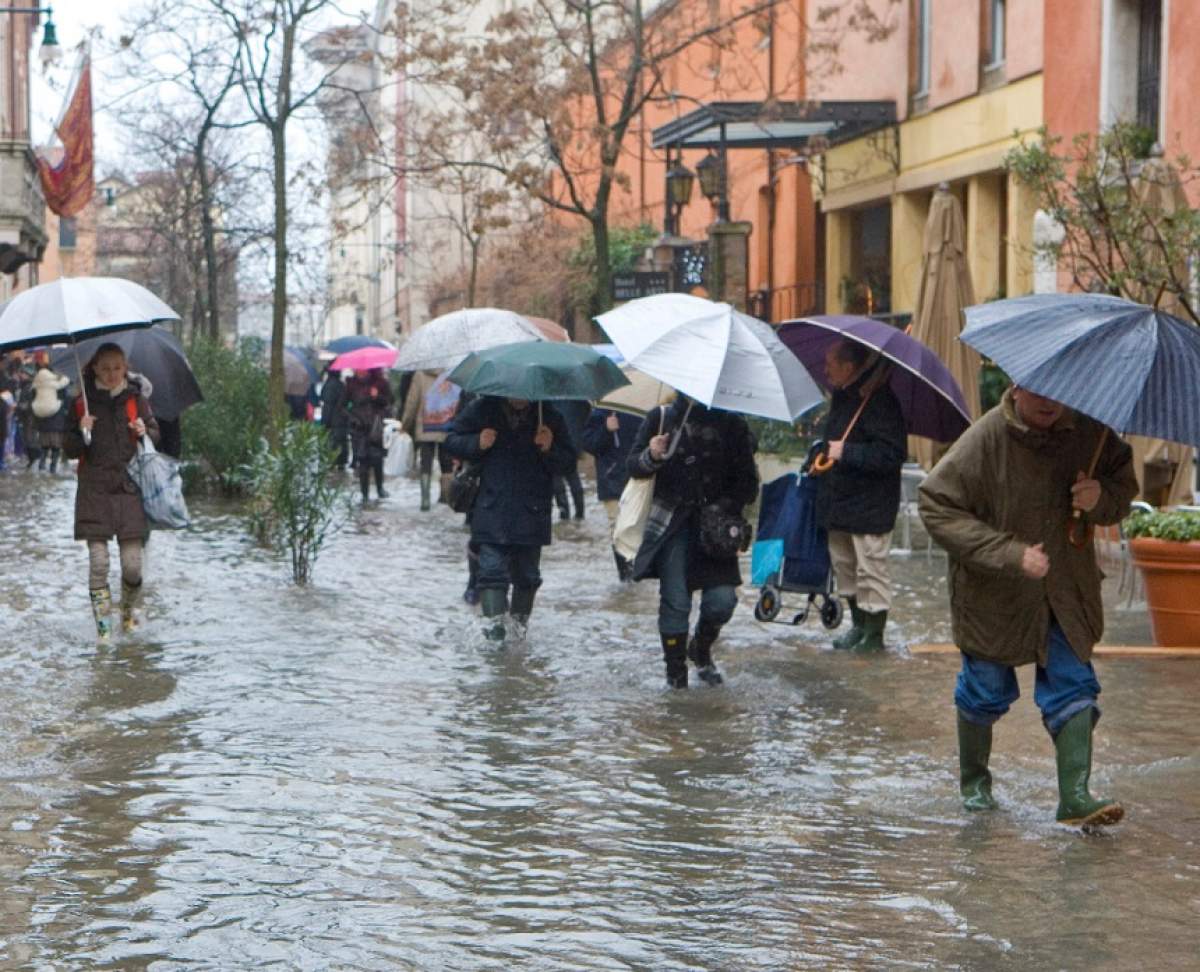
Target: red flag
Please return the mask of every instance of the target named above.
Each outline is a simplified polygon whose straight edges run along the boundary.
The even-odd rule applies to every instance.
[[[90,58],[84,57],[71,98],[56,130],[63,147],[62,159],[53,164],[47,159],[39,155],[37,162],[41,184],[47,205],[56,214],[63,217],[73,216],[84,208],[94,195],[94,161]]]

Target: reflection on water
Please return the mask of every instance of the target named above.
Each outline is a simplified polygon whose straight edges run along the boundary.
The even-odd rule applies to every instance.
[[[1101,659],[1105,714],[1097,735],[1096,786],[1127,801],[1129,824],[1089,839],[1056,827],[1053,753],[1028,696],[998,728],[993,764],[1002,812],[968,820],[957,808],[952,692],[955,657],[904,653],[901,642],[949,641],[942,562],[919,554],[896,560],[895,652],[869,660],[828,651],[821,626],[756,625],[746,602],[718,649],[729,680],[723,689],[663,692],[651,585],[622,590],[612,580],[599,509],[584,526],[560,525],[527,643],[499,652],[481,645],[461,600],[463,532],[445,508],[420,517],[413,485],[404,482],[331,544],[308,591],[288,587],[285,568],[242,540],[234,509],[197,502],[198,528],[185,536],[155,535],[149,548],[147,622],[136,636],[99,651],[90,643],[83,549],[70,540],[71,480],[17,475],[0,479],[8,553],[0,565],[3,788],[0,792],[0,966],[11,968],[145,969],[201,968],[374,969],[1127,968],[1143,966],[1151,942],[1156,968],[1192,966],[1200,907],[1200,760],[1192,694],[1200,669],[1189,662]],[[1142,611],[1109,612],[1110,641],[1141,644],[1148,636]]]

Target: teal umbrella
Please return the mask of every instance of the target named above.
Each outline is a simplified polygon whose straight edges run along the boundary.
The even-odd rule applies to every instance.
[[[531,340],[496,347],[472,353],[450,373],[449,380],[470,393],[536,401],[559,400],[597,400],[617,388],[631,383],[616,364],[587,346]]]

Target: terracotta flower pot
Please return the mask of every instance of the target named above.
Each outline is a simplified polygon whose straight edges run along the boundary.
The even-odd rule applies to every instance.
[[[1156,644],[1165,647],[1194,647],[1200,652],[1200,541],[1182,542],[1139,537],[1130,539],[1130,548],[1134,562],[1141,571],[1145,582],[1146,597]]]

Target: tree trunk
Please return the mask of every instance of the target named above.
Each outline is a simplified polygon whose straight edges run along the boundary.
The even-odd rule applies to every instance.
[[[274,266],[272,332],[270,359],[269,390],[270,423],[268,434],[272,447],[277,445],[285,414],[283,359],[287,310],[287,232],[286,151],[284,121],[278,119],[272,129],[274,193]]]
[[[593,317],[606,311],[612,307],[611,288],[611,280],[612,276],[609,249],[609,230],[605,212],[593,210],[591,223],[595,253],[595,286],[590,303],[589,313]]]
[[[200,203],[205,270],[207,281],[207,335],[214,343],[220,339],[219,307],[219,270],[217,259],[215,236],[216,232],[212,212],[212,189],[206,155],[206,145],[209,129],[207,121],[197,136],[196,149],[200,197]]]
[[[469,279],[467,295],[467,307],[475,307],[480,246],[480,241],[468,238],[468,242],[470,246],[471,256]]]

